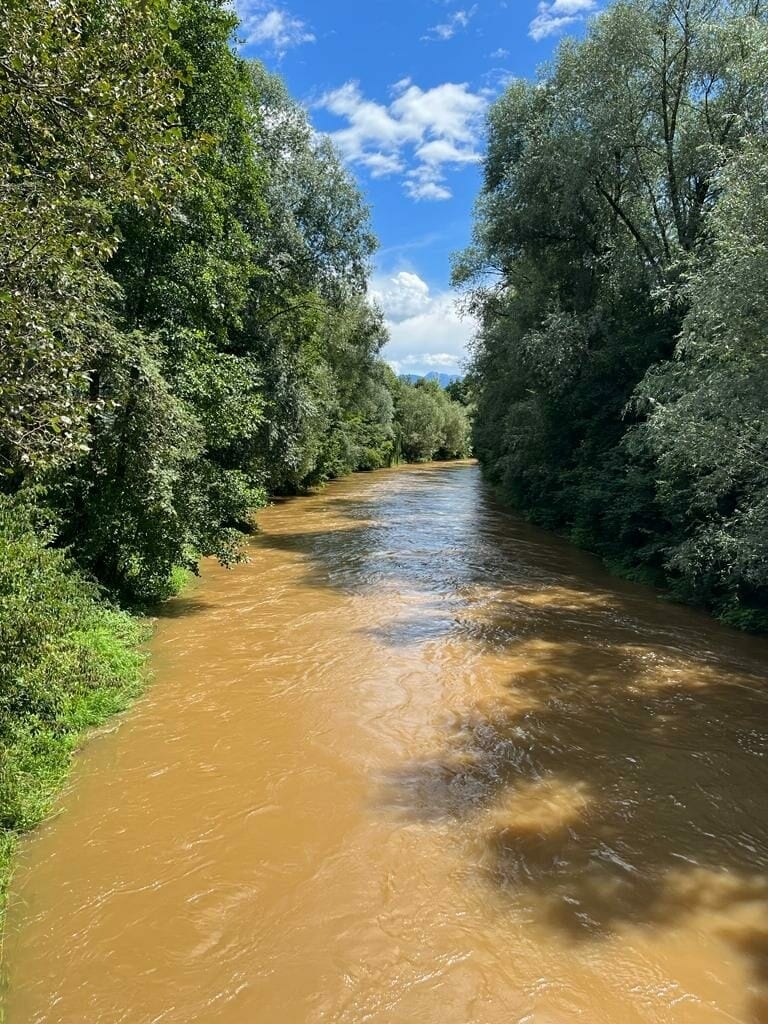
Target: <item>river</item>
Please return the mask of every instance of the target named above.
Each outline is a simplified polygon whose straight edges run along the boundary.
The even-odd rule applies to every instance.
[[[55,817],[24,843],[13,888],[5,948],[7,1024],[674,1024],[768,1023],[768,734],[767,643],[722,629],[698,612],[669,605],[648,589],[613,579],[590,557],[505,512],[492,498],[473,464],[446,464],[359,475],[263,511],[249,562],[229,571],[211,564],[192,592],[168,605],[153,642],[154,686],[131,713],[87,744]]]

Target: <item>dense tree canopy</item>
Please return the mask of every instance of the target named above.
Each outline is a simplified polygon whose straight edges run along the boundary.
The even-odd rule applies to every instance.
[[[456,261],[455,276],[481,320],[472,375],[478,405],[474,443],[491,479],[519,506],[543,524],[564,530],[626,571],[666,583],[681,597],[706,602],[734,623],[760,625],[768,600],[765,550],[768,471],[764,465],[766,404],[765,199],[768,98],[768,18],[763,0],[620,0],[596,19],[583,42],[566,41],[536,84],[514,82],[491,110],[484,186],[479,199],[473,245]]]
[[[386,336],[382,315],[366,300],[369,263],[375,244],[363,199],[328,140],[319,140],[279,79],[236,55],[233,45],[238,21],[226,0],[64,0],[9,0],[0,13],[0,467],[6,494],[34,487],[52,522],[54,543],[68,547],[83,568],[117,594],[147,602],[169,594],[175,567],[194,567],[202,554],[235,561],[253,513],[270,491],[295,492],[355,469],[385,466],[401,454],[416,459],[465,451],[463,412],[440,397],[425,441],[397,426],[405,390],[378,357]]]
[[[0,11],[0,325],[0,464],[5,474],[62,464],[83,446],[87,429],[88,374],[100,336],[110,330],[109,304],[116,290],[103,265],[119,243],[113,213],[122,204],[169,206],[172,201],[171,179],[184,167],[186,154],[177,122],[178,79],[165,57],[170,41],[170,13],[165,3],[151,1],[132,4],[94,0],[64,0],[56,5],[37,0],[9,0]]]
[[[435,381],[421,379],[412,384],[404,380],[400,381],[395,393],[397,439],[400,452],[409,461],[426,461],[434,458],[447,459],[467,456],[470,450],[470,426],[468,414],[462,404],[454,399]]]

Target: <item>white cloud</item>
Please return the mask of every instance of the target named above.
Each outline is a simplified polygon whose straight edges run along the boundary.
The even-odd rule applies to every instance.
[[[416,149],[416,154],[423,163],[430,166],[448,163],[456,164],[469,163],[476,163],[480,159],[479,154],[471,150],[457,148],[455,143],[444,138],[440,138],[425,143]]]
[[[457,367],[456,357],[451,353],[426,353],[418,356],[407,356],[402,361],[402,365],[407,366],[414,366],[416,365],[427,366],[431,368],[454,369]]]
[[[412,131],[418,131],[420,138],[425,132],[437,137],[444,137],[456,142],[473,143],[476,137],[476,118],[485,108],[485,102],[470,91],[467,84],[444,83],[426,91],[411,83],[398,91],[398,95],[390,107],[393,115]]]
[[[380,305],[388,320],[402,320],[424,311],[430,304],[429,286],[416,273],[401,271],[388,278],[378,279],[372,283],[371,297]]]
[[[467,27],[470,21],[477,11],[478,7],[475,4],[472,8],[459,10],[450,15],[446,22],[433,26],[422,39],[431,41],[436,40],[445,41],[451,39],[459,30]]]
[[[477,147],[487,100],[485,96],[472,92],[466,83],[444,83],[424,91],[409,79],[402,79],[393,88],[393,98],[388,105],[369,100],[363,96],[357,83],[349,82],[321,97],[318,106],[346,121],[346,127],[332,132],[330,136],[348,162],[366,167],[375,178],[401,173],[406,194],[415,199],[442,200],[450,198],[452,193],[445,182],[446,170],[478,162],[480,157]]]
[[[588,13],[596,9],[596,0],[543,0],[539,3],[537,16],[529,24],[529,34],[536,42],[558,32],[570,24],[583,21]]]
[[[510,51],[504,48],[499,48],[490,54],[490,58],[493,59],[502,60],[508,58],[510,55]]]
[[[452,198],[452,193],[448,187],[435,181],[427,180],[420,180],[415,171],[404,183],[404,188],[407,195],[411,198],[415,200],[444,201]]]
[[[265,46],[281,58],[290,48],[315,41],[315,36],[305,23],[283,8],[261,0],[235,0],[235,9],[241,21],[241,30],[245,46]]]
[[[371,296],[383,309],[391,338],[383,353],[397,371],[406,367],[421,372],[431,369],[459,370],[466,355],[467,345],[477,327],[476,322],[459,314],[454,294],[447,291],[433,294],[426,282],[413,272],[401,271],[391,276],[374,278],[371,287]]]
[[[406,167],[399,158],[395,155],[376,152],[362,154],[359,158],[359,162],[366,167],[374,178],[389,176],[403,171]]]

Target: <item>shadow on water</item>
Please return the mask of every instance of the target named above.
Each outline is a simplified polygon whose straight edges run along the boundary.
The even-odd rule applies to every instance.
[[[426,824],[458,822],[476,838],[479,871],[501,896],[531,906],[537,918],[573,942],[596,941],[626,926],[671,925],[697,915],[751,962],[755,980],[750,1021],[768,1024],[768,695],[764,675],[768,645],[721,628],[696,612],[658,602],[651,590],[610,579],[592,558],[502,512],[472,474],[401,479],[395,488],[364,498],[334,499],[332,509],[342,521],[338,528],[262,537],[259,542],[305,555],[306,584],[372,592],[390,586],[422,598],[414,613],[371,631],[381,643],[401,646],[442,637],[510,660],[499,694],[452,721],[433,756],[395,767],[382,782],[381,805],[409,820]]]
[[[192,616],[208,611],[213,607],[210,603],[201,598],[193,596],[186,597],[182,596],[177,596],[151,609],[151,617],[158,619],[174,619]]]
[[[454,821],[473,824],[483,877],[505,896],[531,906],[539,918],[575,942],[598,939],[628,925],[672,925],[693,914],[705,914],[715,931],[750,958],[760,990],[768,986],[768,802],[765,784],[768,711],[762,678],[676,654],[649,661],[649,647],[625,643],[599,648],[560,638],[554,618],[543,622],[539,635],[521,641],[514,656],[524,662],[508,680],[507,695],[475,708],[452,723],[439,750],[429,758],[398,767],[384,781],[384,801],[407,818],[424,823]],[[763,990],[753,1009],[753,1022],[768,1022],[768,1004]]]

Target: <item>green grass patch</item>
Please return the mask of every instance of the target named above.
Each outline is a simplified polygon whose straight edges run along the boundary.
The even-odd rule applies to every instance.
[[[21,502],[0,497],[0,738],[0,924],[1,928],[15,845],[20,834],[34,827],[45,817],[70,768],[72,757],[86,732],[126,708],[141,691],[145,676],[142,646],[149,632],[146,622],[106,603],[99,589],[82,576],[65,553],[48,547],[46,533],[38,531]]]

